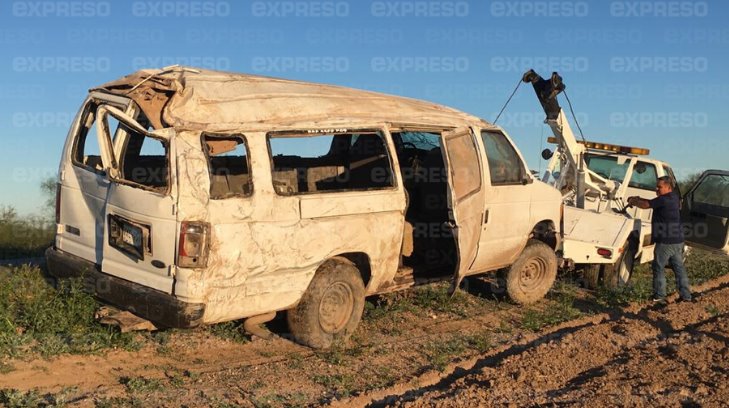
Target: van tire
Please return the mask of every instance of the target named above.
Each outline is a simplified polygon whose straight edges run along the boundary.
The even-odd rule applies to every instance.
[[[293,308],[287,311],[287,318],[289,329],[295,341],[301,344],[317,349],[328,349],[332,344],[346,341],[354,331],[359,323],[364,309],[365,288],[358,269],[347,260],[333,259],[325,262],[318,270],[298,304]]]
[[[554,250],[541,241],[531,239],[522,252],[506,273],[506,290],[511,300],[518,304],[529,304],[537,301],[545,296],[552,286],[556,278],[557,272],[557,259]]]

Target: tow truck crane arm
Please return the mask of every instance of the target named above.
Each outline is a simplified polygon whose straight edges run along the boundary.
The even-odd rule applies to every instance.
[[[561,77],[555,71],[548,81],[531,69],[522,76],[522,82],[531,83],[538,98],[546,114],[545,122],[549,125],[557,141],[558,146],[552,157],[542,180],[548,182],[557,164],[560,163],[560,175],[553,185],[562,191],[576,191],[575,205],[580,208],[584,208],[585,195],[590,192],[600,195],[610,195],[616,188],[616,183],[603,177],[588,169],[584,161],[585,146],[577,141],[562,109],[557,99],[557,95],[566,89]]]

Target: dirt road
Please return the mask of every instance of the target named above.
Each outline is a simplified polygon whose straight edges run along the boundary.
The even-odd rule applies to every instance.
[[[12,367],[0,373],[0,401],[19,400],[33,402],[27,405],[64,403],[70,406],[310,406],[314,405],[396,407],[501,405],[508,406],[583,405],[590,400],[594,406],[720,406],[729,399],[729,274],[697,287],[697,303],[671,303],[665,308],[636,304],[623,308],[594,307],[596,302],[584,290],[569,298],[570,309],[582,316],[544,330],[532,329],[530,314],[560,310],[561,294],[540,304],[541,310],[524,308],[466,293],[450,304],[439,298],[441,291],[425,291],[407,301],[399,300],[369,310],[349,347],[318,353],[285,340],[235,342],[211,335],[210,331],[173,331],[145,337],[146,345],[139,351],[107,351],[97,355],[64,355],[50,359],[34,358],[11,361]]]

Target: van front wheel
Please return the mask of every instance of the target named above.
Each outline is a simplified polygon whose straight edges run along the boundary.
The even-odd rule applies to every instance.
[[[506,274],[506,290],[511,300],[518,304],[527,304],[535,302],[545,296],[552,286],[556,278],[557,272],[557,259],[553,249],[541,241],[530,240],[525,248]]]
[[[356,328],[361,318],[364,307],[364,299],[365,289],[358,270],[355,266],[344,260],[329,260],[320,267],[297,306],[287,311],[287,319],[289,328],[295,340],[300,343],[316,349],[326,349],[336,342],[346,341]]]

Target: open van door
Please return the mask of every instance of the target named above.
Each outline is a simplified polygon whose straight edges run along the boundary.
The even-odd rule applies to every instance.
[[[104,234],[104,215],[109,182],[108,174],[103,170],[102,150],[97,133],[97,107],[102,104],[110,105],[127,112],[133,109],[130,99],[97,92],[92,92],[82,106],[70,130],[67,143],[64,149],[65,155],[60,165],[57,211],[57,233],[55,245],[58,249],[96,264],[101,265]]]
[[[729,256],[729,171],[717,170],[708,170],[703,173],[695,184],[684,197],[682,209],[682,220],[686,226],[684,231],[687,244],[699,248],[721,253]]]
[[[442,135],[444,158],[448,172],[448,189],[449,225],[456,240],[457,254],[458,258],[451,288],[451,294],[455,292],[463,278],[474,261],[477,253],[482,226],[485,201],[480,158],[472,131],[468,128],[461,128],[446,132]]]
[[[175,269],[177,228],[175,201],[176,192],[171,161],[170,129],[150,133],[145,126],[111,105],[100,105],[97,110],[97,131],[104,169],[111,182],[107,192],[105,212],[105,236],[103,248],[102,272],[167,293],[172,293]],[[115,131],[108,126],[110,116],[120,124]],[[112,131],[117,135],[112,138]]]

